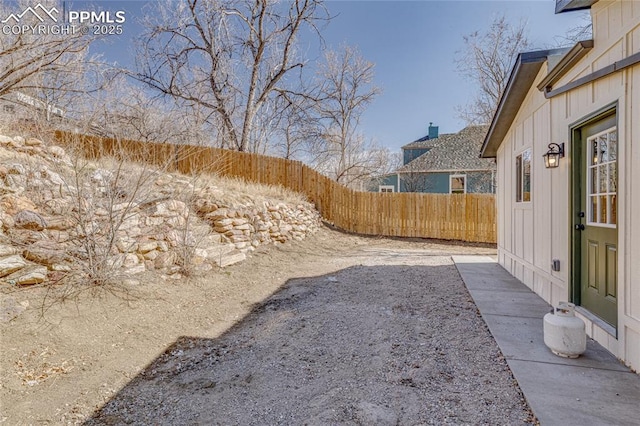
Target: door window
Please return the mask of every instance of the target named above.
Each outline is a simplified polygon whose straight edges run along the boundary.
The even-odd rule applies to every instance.
[[[588,154],[587,159],[587,198],[588,224],[592,226],[615,227],[617,222],[617,127],[612,127],[587,139]]]

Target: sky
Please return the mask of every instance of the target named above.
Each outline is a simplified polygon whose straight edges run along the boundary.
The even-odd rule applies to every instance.
[[[411,1],[367,0],[329,0],[325,3],[334,18],[322,31],[327,48],[337,48],[342,44],[356,46],[364,58],[375,64],[375,84],[383,90],[362,116],[360,131],[367,137],[396,152],[400,152],[400,147],[425,135],[430,122],[439,127],[440,134],[458,132],[466,124],[457,117],[456,108],[469,102],[474,92],[474,84],[457,71],[455,60],[464,48],[463,35],[487,29],[494,18],[503,14],[513,23],[525,21],[532,50],[557,47],[558,37],[564,35],[569,29],[584,23],[585,12],[571,12],[554,15],[555,0],[519,0],[497,1],[469,0],[417,0]],[[124,63],[131,61],[130,45],[140,30],[137,21],[153,8],[143,6],[147,1],[92,1],[106,10],[126,10],[127,14],[123,35],[109,37],[109,42],[99,47],[106,60]],[[321,53],[308,51],[311,61],[321,58]],[[83,4],[81,0],[68,3]]]

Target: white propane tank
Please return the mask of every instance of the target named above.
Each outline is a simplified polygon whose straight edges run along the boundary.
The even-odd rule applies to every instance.
[[[572,358],[576,358],[586,350],[586,341],[585,324],[581,319],[575,316],[575,304],[566,302],[560,302],[557,308],[544,316],[544,324],[543,328],[544,340],[545,345],[555,354],[562,357]]]

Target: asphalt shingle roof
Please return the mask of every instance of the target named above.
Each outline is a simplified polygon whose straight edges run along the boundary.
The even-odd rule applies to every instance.
[[[429,139],[428,135],[401,147],[403,149],[411,149],[426,148],[430,148],[434,147],[437,143],[438,139],[437,138],[433,139]]]
[[[491,159],[479,158],[481,148],[489,126],[483,125],[481,126],[469,126],[454,134],[444,134],[435,139],[424,141],[431,144],[431,150],[398,169],[398,172],[421,172],[445,170],[496,170],[495,162]],[[404,147],[416,148],[415,142]],[[427,147],[426,144],[419,147]]]

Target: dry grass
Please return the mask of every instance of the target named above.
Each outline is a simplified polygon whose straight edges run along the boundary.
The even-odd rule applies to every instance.
[[[206,186],[212,185],[222,190],[222,200],[234,204],[242,204],[250,200],[257,204],[275,199],[292,204],[296,204],[308,202],[305,196],[302,194],[294,192],[282,186],[258,184],[250,182],[237,178],[231,178],[218,176],[206,175],[199,178],[199,183]]]

